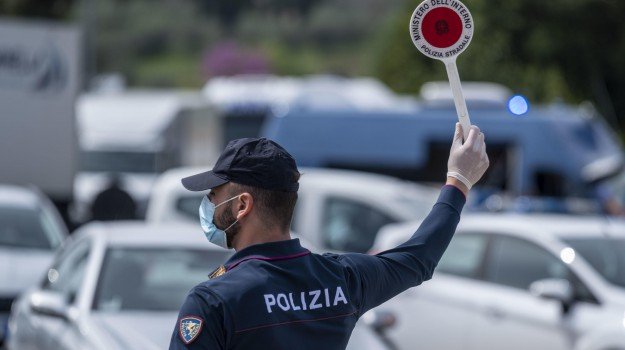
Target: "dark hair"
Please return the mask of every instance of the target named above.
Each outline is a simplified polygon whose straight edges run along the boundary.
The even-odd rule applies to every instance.
[[[231,190],[231,195],[236,195],[245,192],[249,193],[254,199],[255,205],[261,216],[266,219],[267,226],[276,226],[283,229],[289,229],[292,221],[294,210],[298,197],[297,192],[293,192],[274,190],[269,190],[252,186],[244,185],[236,183],[232,183]],[[295,178],[299,180],[299,172]]]

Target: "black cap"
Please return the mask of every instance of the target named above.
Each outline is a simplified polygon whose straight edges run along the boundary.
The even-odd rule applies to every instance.
[[[292,192],[296,192],[299,187],[298,181],[299,175],[294,158],[283,148],[273,141],[265,138],[244,138],[230,141],[214,166],[213,170],[187,177],[182,179],[182,183],[185,188],[192,191],[205,191],[221,185],[231,181],[235,183],[266,189]]]

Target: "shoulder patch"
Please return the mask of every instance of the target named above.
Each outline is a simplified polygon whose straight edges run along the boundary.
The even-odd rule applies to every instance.
[[[200,333],[202,329],[203,323],[203,319],[199,317],[195,316],[186,316],[181,318],[179,322],[179,334],[183,342],[187,345],[193,342],[197,338]]]
[[[216,269],[209,275],[209,279],[211,279],[224,275],[227,271],[225,267],[225,266],[222,265]]]

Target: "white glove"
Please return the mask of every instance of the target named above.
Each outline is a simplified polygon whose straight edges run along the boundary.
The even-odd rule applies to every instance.
[[[486,148],[484,140],[484,135],[476,125],[471,126],[466,142],[462,143],[463,136],[461,124],[456,122],[456,128],[448,162],[448,171],[447,176],[455,178],[463,183],[469,189],[479,181],[489,166],[489,160],[486,152]]]

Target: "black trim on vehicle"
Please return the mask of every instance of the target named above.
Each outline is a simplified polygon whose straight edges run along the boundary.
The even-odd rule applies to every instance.
[[[0,297],[0,313],[10,313],[12,304],[15,299],[15,297]]]

